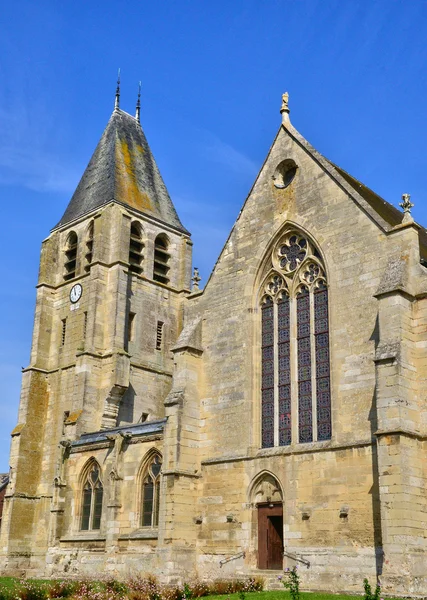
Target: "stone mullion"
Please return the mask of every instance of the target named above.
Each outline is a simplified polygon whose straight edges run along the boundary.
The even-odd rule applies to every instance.
[[[298,421],[299,417],[298,404],[298,360],[297,337],[297,304],[295,296],[291,296],[290,299],[290,378],[291,400],[291,417],[292,439],[292,443],[298,443],[299,439],[299,430]]]
[[[279,391],[278,387],[279,383],[279,348],[278,341],[279,341],[278,334],[278,306],[277,301],[274,301],[273,306],[273,342],[274,364],[274,439],[274,446],[279,446]]]
[[[312,398],[312,436],[313,442],[317,441],[318,434],[317,427],[317,398],[316,375],[316,356],[315,323],[314,297],[314,293],[310,291],[310,341],[311,363],[311,376]]]

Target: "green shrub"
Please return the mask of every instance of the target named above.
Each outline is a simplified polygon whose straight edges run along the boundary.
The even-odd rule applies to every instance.
[[[113,579],[108,579],[104,582],[105,588],[106,590],[111,592],[117,596],[118,596],[122,597],[126,595],[128,591],[128,588],[126,584],[117,580]]]
[[[284,577],[279,575],[278,579],[282,581],[284,587],[289,590],[291,596],[291,600],[300,600],[300,594],[299,590],[300,582],[300,578],[298,572],[298,568],[299,567],[295,566],[291,569],[287,568],[285,572]]]
[[[237,593],[241,593],[246,594],[247,592],[262,591],[264,588],[264,579],[261,577],[252,577],[242,580],[225,580],[219,579],[214,581],[209,587],[208,595],[225,595]]]
[[[208,595],[209,593],[209,587],[207,583],[197,580],[196,580],[191,583],[191,598],[200,598]],[[189,595],[185,597],[189,598]]]
[[[17,590],[17,594],[21,600],[47,600],[48,596],[48,586],[43,582],[38,582],[31,580],[20,580],[18,589]]]
[[[135,576],[129,579],[127,582],[128,593],[127,594],[130,600],[160,600],[162,596],[160,587],[155,577],[151,575],[144,576]]]
[[[364,581],[364,599],[367,600],[378,600],[380,599],[381,589],[379,584],[376,585],[375,591],[376,592],[372,593],[372,589],[370,584],[369,583],[367,578],[365,578]]]
[[[49,598],[53,599],[60,598],[69,598],[75,594],[79,586],[78,582],[67,580],[62,581],[56,581],[51,584],[48,589],[48,594]]]
[[[3,586],[0,586],[0,600],[12,600],[12,598],[16,596],[15,595],[12,588]]]

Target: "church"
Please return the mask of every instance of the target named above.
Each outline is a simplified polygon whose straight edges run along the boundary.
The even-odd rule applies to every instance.
[[[299,565],[303,589],[361,592],[363,578],[379,579],[385,593],[427,595],[427,402],[427,232],[412,219],[410,195],[402,195],[401,212],[314,149],[290,123],[288,94],[282,95],[281,127],[203,290],[192,264],[192,237],[178,216],[141,127],[139,99],[134,117],[121,109],[119,87],[112,116],[62,217],[42,244],[30,364],[24,369],[18,420],[11,434],[10,470],[1,525],[0,566],[2,574],[53,577],[98,576],[102,571],[119,578],[149,572],[164,582],[262,575],[270,586],[284,568]]]

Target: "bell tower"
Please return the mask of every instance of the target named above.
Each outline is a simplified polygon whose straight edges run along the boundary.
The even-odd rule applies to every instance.
[[[8,572],[26,569],[27,573],[41,571],[65,507],[55,500],[64,482],[63,463],[69,444],[85,433],[102,431],[126,425],[164,418],[164,401],[171,387],[173,364],[172,349],[182,329],[183,301],[190,291],[192,245],[189,233],[181,223],[157,166],[140,123],[139,94],[135,117],[120,109],[120,90],[118,85],[114,110],[94,153],[61,219],[42,244],[30,365],[24,369],[18,423],[12,433],[10,485],[6,497],[1,530],[0,556]]]

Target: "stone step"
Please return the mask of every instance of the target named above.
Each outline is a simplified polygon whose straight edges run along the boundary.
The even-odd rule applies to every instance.
[[[281,590],[286,591],[282,583],[278,578],[279,576],[283,576],[283,570],[257,570],[256,573],[251,574],[255,577],[262,577],[265,583],[264,588],[266,590]]]

